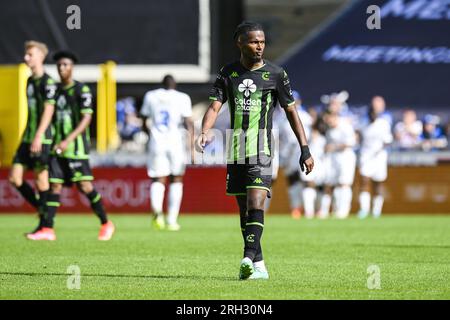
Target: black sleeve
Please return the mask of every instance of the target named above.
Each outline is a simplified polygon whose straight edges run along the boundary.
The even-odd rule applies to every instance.
[[[91,114],[95,111],[93,109],[92,96],[91,91],[87,85],[82,85],[80,95],[80,102],[81,100],[80,106],[80,110],[82,114]]]
[[[44,84],[43,92],[44,96],[44,102],[50,104],[54,105],[56,101],[55,102],[55,98],[57,86],[55,82],[51,77],[47,78]]]
[[[281,107],[285,108],[295,103],[295,100],[292,95],[292,91],[290,85],[290,81],[286,72],[282,69],[277,78],[276,88],[278,100]]]
[[[215,83],[214,83],[209,95],[209,100],[214,101],[219,101],[223,103],[227,102],[226,87],[226,75],[224,72],[224,68],[222,68],[217,76]]]

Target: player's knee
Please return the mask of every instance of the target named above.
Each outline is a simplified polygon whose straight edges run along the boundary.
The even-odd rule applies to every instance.
[[[50,188],[48,180],[38,179],[35,182],[36,187],[38,191],[45,191],[49,189]]]
[[[170,178],[170,182],[173,183],[182,182],[183,180],[183,176],[171,176]]]
[[[152,179],[154,183],[155,182],[159,182],[165,184],[166,182],[166,177],[157,177],[159,178],[154,178]]]
[[[82,181],[77,184],[78,188],[82,193],[87,194],[93,191],[94,188],[93,187],[92,183],[89,181]]]
[[[288,181],[289,185],[292,185],[301,180],[300,179],[298,172],[295,172],[295,173],[288,176]]]
[[[258,193],[254,195],[253,195],[250,197],[249,197],[247,205],[249,211],[250,210],[259,209],[263,209],[264,207],[264,203],[265,197],[259,193]]]
[[[306,182],[306,187],[311,188],[315,188],[316,187],[314,182],[310,181]]]
[[[22,177],[15,175],[14,176],[13,174],[9,176],[9,182],[15,187],[20,187],[22,185],[23,181]]]
[[[374,182],[374,186],[373,184],[374,189],[374,193],[377,195],[382,195],[382,184],[379,182]]]
[[[58,184],[52,183],[50,187],[52,192],[52,193],[56,194],[60,194],[62,190],[62,184]]]

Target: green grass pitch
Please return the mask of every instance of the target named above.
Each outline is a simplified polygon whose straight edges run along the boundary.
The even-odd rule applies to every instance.
[[[93,215],[60,215],[56,220],[57,242],[32,242],[25,239],[22,232],[32,230],[36,221],[32,215],[0,215],[0,299],[450,299],[450,216],[441,215],[427,216],[386,215],[377,220],[369,219],[361,221],[353,217],[347,220],[292,220],[289,216],[273,215],[266,216],[263,244],[265,259],[271,278],[265,281],[237,281],[243,243],[241,238],[238,215],[182,215],[179,220],[183,230],[176,232],[151,230],[150,215],[110,215],[117,228],[115,236],[109,243],[97,241],[98,221]],[[68,268],[71,264],[78,266],[81,272],[80,290],[67,288]],[[371,264],[379,267],[380,288],[368,289],[377,275],[369,272]]]

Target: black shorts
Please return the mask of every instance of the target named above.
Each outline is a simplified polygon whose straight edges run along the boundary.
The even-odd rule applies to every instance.
[[[265,166],[254,164],[228,164],[227,168],[226,189],[227,195],[247,195],[247,189],[251,189],[251,188],[267,190],[269,198],[270,196],[270,191],[272,180],[272,166]]]
[[[50,162],[49,179],[50,183],[59,183],[68,186],[72,185],[72,183],[83,181],[90,181],[94,180],[88,159],[71,159],[63,158],[55,156],[51,156]]]
[[[48,169],[49,165],[51,145],[47,144],[42,144],[42,149],[40,154],[36,155],[31,153],[30,148],[31,143],[26,143],[22,142],[17,150],[15,155],[13,159],[13,164],[20,164],[28,169],[37,170],[44,169]]]

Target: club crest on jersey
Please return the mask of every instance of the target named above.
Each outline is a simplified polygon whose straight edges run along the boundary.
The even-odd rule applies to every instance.
[[[67,102],[65,96],[63,95],[61,95],[58,99],[56,104],[59,109],[63,109]]]
[[[270,72],[267,71],[262,73],[262,78],[263,80],[268,81],[270,76]]]
[[[244,79],[243,81],[238,87],[239,92],[243,92],[245,97],[249,97],[251,93],[253,93],[256,91],[257,87],[252,79]]]

